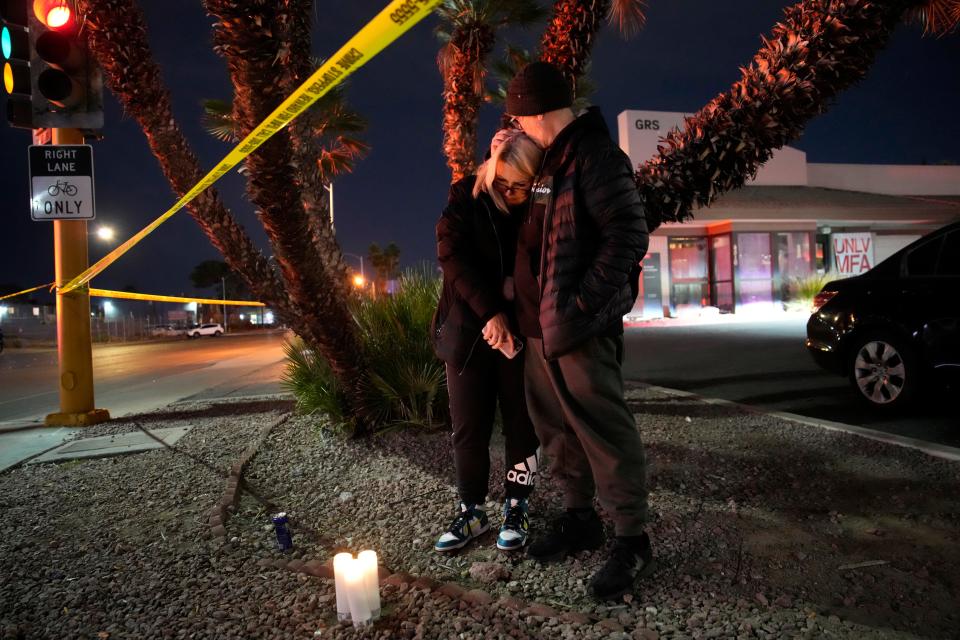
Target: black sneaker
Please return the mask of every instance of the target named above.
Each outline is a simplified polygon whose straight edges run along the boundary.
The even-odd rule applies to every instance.
[[[639,577],[645,577],[652,573],[653,565],[652,551],[648,537],[645,533],[631,541],[618,537],[615,542],[609,558],[603,566],[592,578],[589,587],[590,594],[598,600],[615,600],[632,591],[635,580]]]
[[[603,524],[596,512],[592,510],[584,513],[577,513],[569,510],[551,523],[551,531],[545,536],[536,540],[529,546],[528,553],[531,557],[540,562],[547,562],[561,560],[568,555],[585,550],[594,550],[602,546],[604,539]]]

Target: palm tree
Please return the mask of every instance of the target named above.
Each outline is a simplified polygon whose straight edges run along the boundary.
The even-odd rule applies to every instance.
[[[386,247],[382,248],[376,243],[372,243],[368,249],[368,258],[376,273],[376,281],[381,290],[385,291],[387,282],[392,279],[396,279],[399,274],[399,260],[401,252],[400,247],[391,241]]]
[[[201,179],[205,174],[174,118],[168,90],[163,83],[159,68],[153,59],[147,39],[143,13],[133,0],[78,0],[78,10],[82,18],[89,48],[105,75],[108,85],[128,113],[137,121],[175,194],[180,197]],[[224,257],[231,268],[241,274],[253,292],[285,319],[293,316],[283,282],[223,204],[217,191],[210,188],[187,205],[187,209],[212,244]]]
[[[256,212],[269,238],[289,295],[301,318],[299,325],[302,337],[322,354],[347,392],[347,414],[357,418],[357,434],[366,431],[371,425],[365,410],[364,393],[367,383],[365,360],[347,304],[346,283],[331,277],[337,267],[324,259],[324,251],[342,260],[331,229],[325,240],[318,235],[326,225],[311,223],[299,189],[290,189],[291,183],[301,188],[313,173],[303,169],[316,158],[310,156],[311,147],[301,139],[307,133],[301,122],[298,129],[287,128],[277,133],[247,158],[248,195],[257,208]],[[245,136],[274,110],[309,74],[309,20],[311,3],[304,0],[291,0],[269,3],[238,3],[234,0],[207,0],[204,5],[214,17],[214,49],[225,58],[234,88],[233,115],[241,136]]]
[[[633,35],[641,29],[645,22],[645,0],[555,0],[553,8],[552,17],[540,40],[540,59],[556,66],[570,82],[576,95],[578,82],[585,72],[595,39],[605,17],[616,24],[625,37]]]
[[[444,103],[443,114],[444,150],[454,183],[474,171],[476,165],[477,127],[479,110],[484,98],[484,80],[486,73],[486,61],[495,44],[497,29],[507,26],[521,26],[529,24],[541,17],[541,10],[533,0],[446,0],[436,9],[442,20],[436,32],[443,45],[438,55],[438,65],[444,81]]]
[[[721,194],[742,185],[771,156],[773,151],[799,136],[807,122],[825,111],[839,93],[862,79],[899,21],[921,19],[930,33],[947,33],[960,23],[960,4],[954,0],[805,0],[786,9],[784,20],[776,25],[751,63],[742,68],[741,78],[733,86],[686,120],[683,130],[668,133],[657,156],[640,166],[636,178],[652,227],[663,221],[682,221],[691,217],[695,206],[707,206]]]
[[[366,129],[366,121],[346,104],[345,86],[342,82],[321,98],[294,122],[292,142],[298,159],[297,165],[300,183],[300,197],[311,226],[311,233],[332,281],[341,284],[349,282],[349,272],[329,221],[329,195],[326,187],[337,177],[352,172],[356,162],[369,151],[369,145],[354,135]],[[210,99],[203,102],[205,128],[215,137],[224,141],[234,143],[240,140],[238,121],[234,117],[233,103],[222,100]],[[323,60],[311,59],[313,68],[323,64]],[[343,295],[350,289],[344,284]]]

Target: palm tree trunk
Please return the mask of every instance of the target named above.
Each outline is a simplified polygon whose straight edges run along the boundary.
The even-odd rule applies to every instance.
[[[329,221],[329,202],[324,177],[318,167],[322,149],[312,132],[311,115],[308,111],[289,124],[294,163],[298,170],[301,202],[308,219],[310,233],[326,271],[328,282],[334,287],[337,298],[346,299],[351,293],[349,286],[349,270],[345,262],[332,225]],[[288,95],[308,78],[313,71],[310,55],[310,17],[313,4],[312,0],[287,0],[283,3],[287,17],[284,37],[290,60],[283,65],[286,72],[281,75],[283,92]]]
[[[569,81],[576,95],[577,80],[582,76],[590,56],[595,39],[605,17],[609,12],[611,0],[555,0],[551,19],[541,38],[539,59],[555,65]]]
[[[443,112],[444,150],[452,175],[452,182],[456,182],[465,176],[472,174],[476,168],[477,129],[480,109],[483,101],[483,83],[487,59],[495,44],[495,35],[491,26],[483,23],[469,23],[455,28],[449,41],[440,52],[438,61],[444,82],[444,101]]]
[[[249,173],[248,194],[257,208],[256,212],[271,242],[292,303],[299,316],[298,333],[325,357],[345,390],[350,403],[346,413],[355,416],[358,432],[365,432],[371,424],[364,412],[364,395],[366,372],[362,350],[346,300],[331,278],[314,241],[310,223],[296,185],[299,175],[289,129],[284,129],[269,139],[246,160]],[[241,136],[245,136],[287,97],[286,91],[294,80],[285,66],[290,56],[309,54],[284,50],[282,34],[290,30],[293,10],[309,10],[308,3],[240,3],[230,0],[207,0],[206,7],[217,19],[214,28],[215,50],[226,59],[235,91],[234,108]]]
[[[637,179],[649,220],[655,225],[662,221],[682,221],[691,217],[695,206],[707,206],[723,193],[741,186],[778,148],[799,137],[806,123],[826,110],[838,94],[863,78],[895,28],[909,10],[914,12],[940,3],[914,0],[805,0],[785,10],[785,17],[764,40],[763,47],[743,69],[740,80],[687,120],[682,131],[669,132],[659,154],[639,167]]]
[[[83,17],[89,48],[105,75],[107,83],[124,108],[138,123],[146,136],[149,145],[172,189],[180,197],[201,180],[205,174],[173,116],[168,90],[164,86],[159,68],[153,59],[147,39],[145,21],[141,9],[131,0],[78,0],[78,11]],[[211,187],[186,206],[188,210],[212,244],[223,256],[232,269],[241,274],[251,291],[285,319],[292,315],[282,281],[223,204],[216,190]]]

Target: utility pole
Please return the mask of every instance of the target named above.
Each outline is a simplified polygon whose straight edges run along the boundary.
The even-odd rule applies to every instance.
[[[225,277],[221,277],[222,291],[222,299],[224,302],[223,307],[224,333],[227,333],[228,329],[228,325],[227,308],[225,302],[226,298],[225,291]]]
[[[53,426],[79,426],[96,424],[111,419],[108,410],[95,408],[92,357],[89,296],[87,287],[82,287],[65,294],[58,289],[88,268],[87,224],[85,220],[53,220],[55,252],[55,277],[58,290],[56,298],[57,318],[60,412],[46,415],[45,424]],[[79,129],[56,129],[52,130],[52,145],[83,144],[83,135]]]

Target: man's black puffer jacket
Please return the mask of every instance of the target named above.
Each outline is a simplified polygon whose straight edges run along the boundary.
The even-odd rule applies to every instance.
[[[503,299],[503,283],[505,276],[512,273],[513,255],[516,239],[516,223],[497,209],[489,196],[482,192],[474,199],[471,192],[477,177],[467,176],[451,186],[448,203],[436,226],[438,259],[443,273],[442,291],[431,332],[438,357],[460,371],[465,367],[473,351],[482,347],[481,332],[487,321],[500,312],[512,313],[511,305]]]
[[[630,160],[613,142],[599,110],[593,107],[565,128],[546,151],[538,187],[548,187],[553,191],[544,215],[539,314],[545,357],[552,358],[567,353],[590,338],[609,331],[632,307],[637,297],[640,263],[648,247],[648,231]]]

